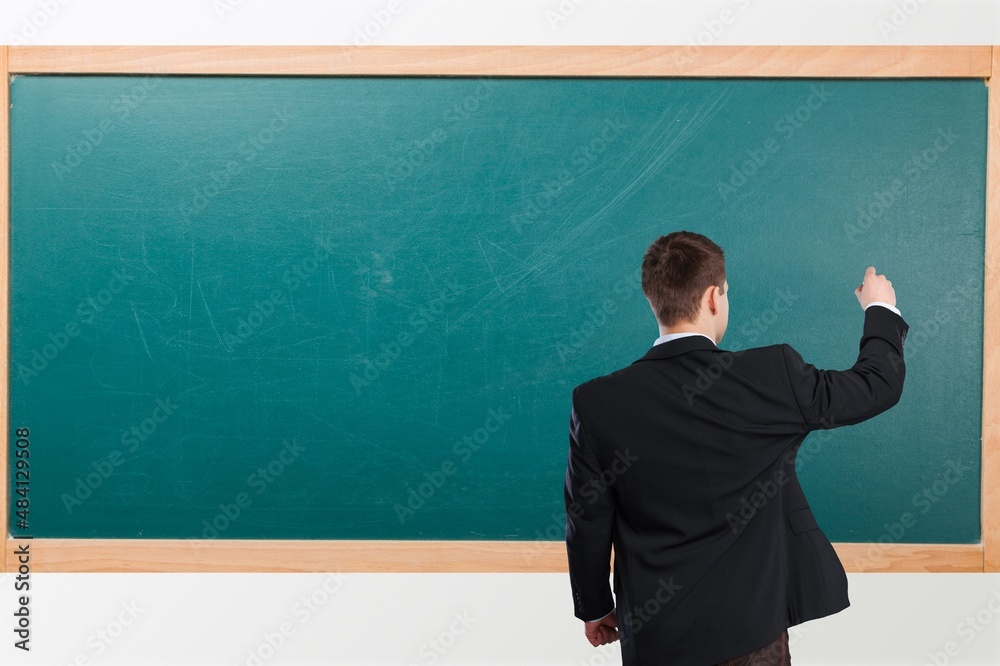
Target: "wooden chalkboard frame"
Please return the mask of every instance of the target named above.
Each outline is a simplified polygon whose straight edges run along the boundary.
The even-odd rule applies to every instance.
[[[0,429],[9,436],[9,173],[9,84],[11,74],[122,74],[452,76],[741,77],[982,78],[988,85],[993,74],[1000,76],[1000,45],[986,46],[224,46],[1,46],[0,53],[0,268]],[[17,547],[30,543],[32,572],[347,572],[567,572],[565,545],[560,541],[444,541],[280,540],[12,539],[8,532],[8,440],[0,449],[0,534],[4,535],[0,571],[18,571]],[[848,572],[1000,572],[1000,270],[1000,86],[990,86],[988,100],[983,361],[981,544],[911,544],[839,543],[834,545]]]

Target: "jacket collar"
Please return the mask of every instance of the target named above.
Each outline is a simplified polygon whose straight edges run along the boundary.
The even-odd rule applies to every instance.
[[[713,341],[702,335],[692,335],[674,339],[653,346],[642,358],[635,360],[633,364],[643,361],[664,359],[695,350],[703,350],[722,351]]]

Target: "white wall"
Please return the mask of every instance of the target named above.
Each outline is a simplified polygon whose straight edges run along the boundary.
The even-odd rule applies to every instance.
[[[29,657],[12,648],[13,576],[0,581],[0,614],[4,618],[0,656],[4,664],[43,664],[50,666],[77,664],[234,664],[331,664],[456,665],[489,664],[601,666],[620,663],[618,645],[594,649],[583,639],[582,624],[574,618],[567,577],[555,574],[346,574],[340,577],[321,574],[46,574],[33,576],[33,650]],[[789,632],[792,661],[798,666],[853,664],[1000,665],[1000,575],[954,574],[855,574],[849,576],[852,606],[836,615],[800,625]]]
[[[684,44],[693,39],[703,44],[997,44],[1000,10],[995,0],[829,0],[822,2],[803,0],[565,0],[394,0],[397,10],[383,28],[371,30],[375,44]],[[320,2],[315,0],[34,0],[4,0],[0,5],[0,39],[11,44],[11,32],[31,43],[60,44],[254,44],[351,44],[374,14],[388,9],[393,0]],[[33,20],[42,7],[49,7],[52,19]],[[717,28],[722,12],[728,8],[732,19]]]
[[[32,576],[33,652],[28,656],[13,648],[14,576],[0,577],[0,664],[251,664],[254,650],[268,664],[565,664],[594,666],[619,662],[617,647],[594,650],[583,639],[581,623],[574,618],[566,575],[349,574],[340,579],[317,575],[45,575]],[[742,0],[667,2],[612,0],[482,0],[459,3],[442,0],[390,0],[324,3],[295,0],[3,0],[0,10],[0,40],[9,43],[50,44],[350,44],[368,27],[372,44],[686,44],[693,40],[703,44],[967,44],[1000,43],[1000,3],[991,1],[875,0],[832,0],[825,2]],[[1000,575],[946,574],[850,575],[852,607],[833,617],[805,624],[790,633],[795,665],[850,664],[1000,664]],[[269,652],[268,639],[281,647]],[[385,24],[371,23],[380,14]]]

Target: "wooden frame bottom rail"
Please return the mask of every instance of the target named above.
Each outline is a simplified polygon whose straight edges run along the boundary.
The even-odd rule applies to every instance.
[[[555,541],[496,541],[254,540],[60,539],[7,539],[6,549],[8,571],[17,573],[19,547],[28,546],[30,572],[251,572],[274,573],[332,572],[405,573],[567,573],[565,542]],[[982,544],[909,544],[841,543],[833,544],[847,572],[984,572]]]

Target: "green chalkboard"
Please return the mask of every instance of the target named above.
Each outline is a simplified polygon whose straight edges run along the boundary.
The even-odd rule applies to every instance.
[[[30,432],[30,513],[26,526],[11,512],[12,534],[46,537],[453,539],[561,540],[570,389],[643,356],[658,332],[639,286],[639,261],[650,241],[676,228],[703,232],[725,248],[732,295],[727,350],[787,341],[819,368],[848,368],[856,358],[863,317],[853,292],[869,263],[891,278],[907,323],[907,387],[897,408],[863,425],[810,434],[799,456],[801,479],[822,527],[832,540],[973,543],[979,540],[985,162],[987,89],[980,80],[757,80],[46,76],[29,74],[11,81],[11,428]],[[905,511],[917,519],[902,535],[887,532]]]

